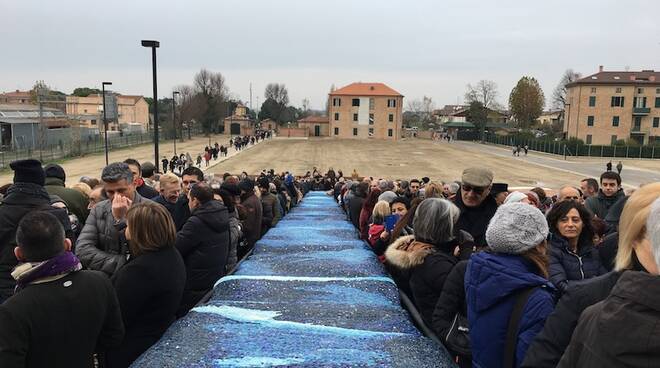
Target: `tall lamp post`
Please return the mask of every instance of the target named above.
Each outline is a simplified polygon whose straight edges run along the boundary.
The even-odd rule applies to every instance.
[[[152,64],[153,86],[153,100],[154,122],[154,162],[159,163],[159,148],[158,105],[157,82],[156,54],[156,50],[159,46],[159,41],[151,40],[141,40],[141,46],[151,48],[152,52]]]
[[[176,115],[175,110],[176,106],[175,95],[177,95],[180,93],[177,91],[173,91],[172,96],[172,120],[174,135],[174,153],[176,156],[176,149],[177,129],[176,124],[175,119],[176,121]]]
[[[102,82],[102,88],[103,110],[103,119],[104,127],[105,133],[104,131],[105,155],[105,161],[106,167],[109,163],[108,152],[108,125],[106,111],[105,85],[112,85],[112,82]]]

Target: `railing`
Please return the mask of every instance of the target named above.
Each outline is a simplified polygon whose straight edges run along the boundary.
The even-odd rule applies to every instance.
[[[650,108],[644,108],[636,107],[634,108],[633,109],[633,115],[646,115],[650,113]]]
[[[8,168],[10,163],[15,160],[34,158],[40,159],[44,163],[66,158],[78,157],[98,153],[104,152],[105,148],[105,143],[102,135],[90,136],[77,140],[72,139],[66,142],[62,141],[57,144],[51,144],[47,145],[42,149],[35,149],[31,148],[15,150],[0,148],[0,170]],[[148,133],[134,134],[120,136],[108,137],[108,147],[109,151],[149,143],[153,143],[153,132]],[[173,136],[172,132],[164,131],[160,133],[159,142],[163,144],[168,141],[172,141]],[[188,133],[187,130],[177,134],[177,140],[182,142],[188,139]],[[202,134],[201,129],[193,129],[191,131],[191,137],[195,137]]]

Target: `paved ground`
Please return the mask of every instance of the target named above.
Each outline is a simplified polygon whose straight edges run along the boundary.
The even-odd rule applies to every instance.
[[[606,165],[610,158],[569,158],[565,160],[560,156],[541,153],[535,153],[531,152],[527,157],[523,156],[513,158],[509,148],[505,147],[490,145],[483,145],[470,142],[455,142],[456,145],[463,147],[467,150],[479,151],[488,154],[509,159],[522,160],[528,163],[547,168],[551,170],[557,170],[578,175],[584,177],[599,177],[602,172],[606,170]],[[660,181],[660,160],[618,159],[612,160],[614,167],[620,160],[623,164],[622,177],[624,186],[629,187],[637,187],[641,184]]]
[[[508,149],[465,142],[445,143],[424,140],[408,139],[395,142],[322,139],[297,140],[281,138],[255,148],[250,152],[218,164],[214,170],[221,172],[239,172],[245,170],[252,174],[272,168],[279,172],[287,170],[297,173],[305,172],[315,166],[324,171],[331,167],[337,170],[342,169],[347,176],[355,168],[359,174],[395,179],[428,176],[433,180],[458,180],[463,169],[470,166],[486,166],[494,171],[496,181],[507,182],[513,186],[536,186],[557,187],[567,183],[576,184],[585,176],[599,177],[606,161],[584,160],[566,161],[546,155],[530,153],[528,157],[511,157]],[[660,181],[660,162],[646,163],[637,167],[639,160],[624,161],[624,182],[632,186],[651,181]],[[659,166],[659,170],[652,169]]]

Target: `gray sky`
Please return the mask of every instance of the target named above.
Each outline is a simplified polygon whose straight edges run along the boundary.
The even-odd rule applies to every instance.
[[[506,104],[511,89],[522,75],[538,78],[548,101],[565,68],[572,68],[585,75],[596,72],[599,64],[608,70],[660,69],[660,0],[567,0],[544,1],[490,0],[417,1],[363,0],[235,0],[177,1],[141,0],[137,1],[29,0],[18,1],[0,0],[3,35],[0,39],[0,91],[31,88],[35,80],[44,79],[48,85],[69,93],[78,86],[100,87],[101,81],[110,80],[119,93],[152,96],[150,51],[140,46],[140,39],[156,39],[162,43],[158,53],[159,96],[171,95],[173,86],[192,82],[193,75],[202,67],[224,74],[231,93],[245,101],[249,100],[249,83],[253,85],[253,105],[263,101],[263,90],[268,82],[286,83],[292,104],[299,106],[303,98],[309,98],[313,108],[323,108],[330,85],[342,86],[356,81],[385,83],[410,98],[432,97],[437,107],[462,101],[467,84],[483,79],[495,80],[499,88],[499,102]]]

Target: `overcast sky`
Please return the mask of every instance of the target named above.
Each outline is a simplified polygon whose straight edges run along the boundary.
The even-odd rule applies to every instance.
[[[548,101],[564,70],[571,67],[584,75],[595,73],[601,64],[608,70],[660,69],[660,0],[587,0],[521,1],[507,0],[401,1],[379,0],[231,0],[181,1],[141,0],[137,1],[29,0],[18,1],[0,0],[0,14],[3,32],[0,41],[0,91],[29,89],[37,79],[67,93],[80,86],[99,87],[102,81],[112,81],[114,90],[124,94],[152,95],[150,51],[140,46],[140,39],[159,39],[158,62],[159,97],[171,95],[173,86],[192,83],[193,76],[202,67],[223,74],[232,93],[249,104],[249,86],[252,82],[254,106],[263,100],[263,88],[270,82],[284,83],[288,87],[291,104],[299,106],[303,98],[309,98],[312,108],[323,108],[331,84],[339,87],[354,82],[384,82],[410,99],[431,96],[438,107],[463,101],[466,84],[489,78],[498,84],[500,103],[506,103],[511,89],[522,75],[538,78]]]

